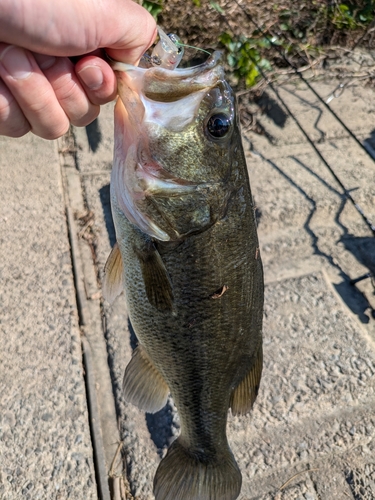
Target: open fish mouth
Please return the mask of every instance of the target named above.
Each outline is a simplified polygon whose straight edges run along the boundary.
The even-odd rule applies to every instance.
[[[188,68],[168,69],[160,67],[143,68],[113,61],[112,66],[117,75],[119,97],[115,110],[115,139],[114,162],[111,184],[112,195],[117,205],[130,221],[142,231],[152,237],[162,241],[176,240],[182,237],[178,229],[161,227],[150,215],[145,208],[146,202],[153,197],[168,197],[185,196],[194,191],[207,189],[207,182],[199,182],[195,179],[185,179],[171,172],[153,152],[149,141],[154,137],[161,137],[164,130],[176,133],[183,132],[196,118],[203,100],[209,100],[213,109],[223,106],[227,103],[229,120],[234,120],[233,98],[231,89],[225,80],[221,52],[215,51],[204,63]]]

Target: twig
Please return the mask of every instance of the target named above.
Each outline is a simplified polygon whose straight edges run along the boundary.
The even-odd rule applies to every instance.
[[[313,468],[315,469],[307,469],[303,471],[299,472],[294,475],[283,484],[279,489],[279,491],[283,490],[285,487],[297,477],[302,474],[306,473],[307,472],[317,471],[321,469],[317,468]]]
[[[113,459],[110,469],[109,473],[109,477],[115,477],[115,463],[121,450],[123,446],[123,442],[121,440],[119,443]]]
[[[301,73],[311,69],[322,61],[326,58],[325,54],[324,56],[321,56],[313,61],[309,64],[298,68],[298,73]],[[297,72],[293,69],[289,69],[291,70],[274,70],[274,73],[282,75],[294,74]]]
[[[374,30],[375,24],[375,18],[374,18],[365,31],[355,42],[351,48],[352,50],[356,48],[359,44],[367,35],[369,33]]]
[[[87,229],[92,227],[94,224],[94,220],[93,218],[89,220],[79,232],[78,236],[80,237],[78,238],[83,238]]]
[[[121,440],[116,451],[108,474],[109,478],[110,490],[111,490],[112,500],[133,500],[133,497],[130,491],[129,485],[123,475],[117,475],[115,471],[115,464],[117,460],[119,454],[123,446],[123,442]]]

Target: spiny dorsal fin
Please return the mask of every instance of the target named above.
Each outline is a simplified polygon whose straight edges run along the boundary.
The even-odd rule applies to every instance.
[[[113,303],[116,297],[120,294],[123,289],[123,263],[119,247],[117,242],[116,242],[107,260],[104,270],[104,276],[102,288],[103,297],[110,303]]]
[[[220,456],[205,455],[204,452],[185,448],[180,436],[171,445],[166,456],[160,463],[154,479],[154,490],[155,500],[236,500],[240,494],[242,479],[238,466],[229,447],[222,446]]]
[[[262,371],[263,361],[263,355],[262,346],[260,346],[254,364],[247,374],[237,387],[232,392],[230,403],[231,410],[233,415],[244,415],[249,413],[257,396],[259,388]]]
[[[154,365],[143,346],[140,345],[134,350],[132,358],[126,368],[123,383],[124,398],[144,411],[151,413],[155,413],[165,406],[169,393],[169,389],[162,375]]]
[[[146,248],[146,246],[141,249],[136,248],[136,253],[139,259],[147,297],[151,305],[152,305],[157,309],[163,311],[172,311],[173,307],[173,300],[174,300],[171,282],[163,261],[159,253],[152,242]]]

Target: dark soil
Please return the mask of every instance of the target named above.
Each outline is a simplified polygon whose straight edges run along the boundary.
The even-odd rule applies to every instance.
[[[375,43],[373,39],[375,32],[374,10],[375,2],[368,0],[357,0],[353,2],[346,0],[308,0],[304,1],[289,0],[269,2],[260,0],[216,0],[223,13],[218,12],[209,0],[201,0],[199,7],[195,5],[193,0],[164,0],[158,22],[166,31],[178,34],[184,43],[203,48],[220,48],[219,36],[225,31],[236,37],[244,35],[250,38],[260,38],[264,36],[258,27],[270,37],[276,36],[279,42],[288,47],[288,56],[298,67],[310,63],[318,53],[314,48],[324,48],[338,46],[351,49],[358,46],[372,48]],[[272,46],[270,49],[261,49],[262,55],[279,68],[285,66],[285,61]],[[343,4],[355,5],[348,15],[342,15],[340,9]],[[361,22],[359,15],[363,18],[363,12],[367,18]]]

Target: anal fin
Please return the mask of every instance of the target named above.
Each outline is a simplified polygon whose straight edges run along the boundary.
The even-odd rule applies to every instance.
[[[140,345],[134,350],[132,358],[126,368],[123,383],[123,390],[125,399],[144,411],[151,413],[155,413],[165,406],[169,392],[169,388],[161,374],[155,366],[142,345]]]
[[[244,415],[250,412],[258,393],[262,371],[263,361],[263,355],[262,344],[259,349],[253,365],[246,375],[239,384],[233,391],[231,395],[230,404],[231,410],[233,415]]]
[[[103,297],[110,303],[113,303],[116,297],[120,294],[123,289],[123,263],[119,247],[117,242],[116,242],[107,260],[104,270],[104,276],[102,288]]]
[[[161,311],[172,311],[174,298],[173,296],[172,285],[167,271],[163,261],[159,253],[151,241],[148,245],[141,249],[137,247],[136,252],[139,259],[147,297],[151,305]]]

